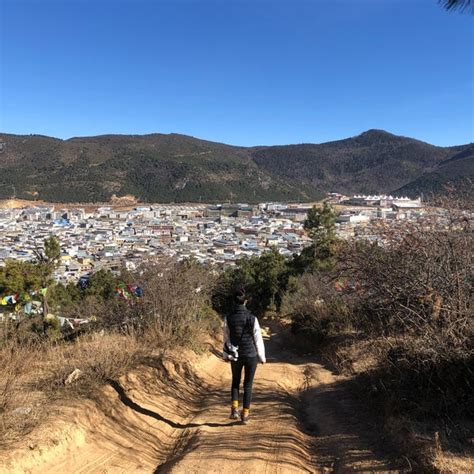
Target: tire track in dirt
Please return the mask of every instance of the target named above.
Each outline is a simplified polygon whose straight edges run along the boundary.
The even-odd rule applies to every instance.
[[[191,448],[181,453],[179,459],[166,463],[166,469],[157,472],[188,473],[198,474],[231,472],[238,473],[335,472],[399,472],[376,449],[372,449],[370,434],[364,432],[362,424],[358,426],[357,418],[353,412],[354,423],[347,423],[348,414],[351,410],[350,397],[338,388],[345,380],[337,376],[316,362],[310,362],[283,347],[284,342],[278,333],[274,333],[266,340],[268,364],[258,366],[254,387],[254,399],[251,412],[251,423],[246,426],[233,426],[219,432],[210,426],[200,430]],[[228,415],[228,403],[222,407],[210,403],[204,417],[199,417],[197,421],[223,419]],[[220,383],[227,388],[230,384],[230,374],[226,373]],[[322,407],[312,412],[307,407],[321,402]],[[315,400],[310,399],[315,390],[320,392]],[[320,396],[333,393],[333,398]],[[226,392],[222,397],[229,398]]]

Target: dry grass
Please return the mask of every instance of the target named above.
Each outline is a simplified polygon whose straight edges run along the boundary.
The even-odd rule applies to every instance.
[[[53,345],[48,343],[23,345],[13,342],[0,350],[0,446],[5,446],[22,438],[45,418],[46,414],[52,415],[59,399],[72,396],[89,396],[109,380],[114,379],[135,367],[151,353],[151,348],[143,345],[138,338],[132,335],[97,333],[92,333],[79,338],[73,342]],[[76,368],[80,371],[77,380],[69,384],[65,384],[68,377]]]
[[[48,390],[53,396],[55,392],[64,397],[64,386],[68,392],[86,395],[111,380],[116,378],[134,368],[151,353],[151,347],[144,346],[136,336],[113,333],[102,333],[88,334],[71,343],[50,347],[41,366],[42,375],[41,386],[44,390]],[[67,377],[77,369],[80,371],[77,380],[70,384],[66,383]]]
[[[178,263],[170,261],[160,266],[148,266],[145,271],[131,277],[131,281],[138,281],[148,288],[144,296],[133,302],[117,299],[102,305],[98,322],[89,332],[69,341],[50,338],[34,330],[31,318],[24,325],[4,324],[0,326],[0,445],[4,446],[22,437],[43,419],[44,413],[53,414],[55,406],[60,406],[61,400],[67,397],[91,397],[107,382],[124,374],[170,347],[177,348],[189,348],[196,351],[202,347],[204,340],[220,326],[220,320],[209,304],[209,296],[213,281],[206,269],[191,262]],[[74,380],[69,384],[68,377],[74,373]]]
[[[11,344],[2,348],[0,352],[0,447],[11,443],[31,430],[44,417],[43,395],[39,392],[34,390],[30,385],[31,380],[35,378],[35,367],[41,352],[37,345],[19,346]]]
[[[54,343],[50,342],[32,343],[11,342],[0,349],[0,449],[20,440],[48,416],[53,416],[56,410],[64,399],[72,397],[85,397],[92,398],[103,385],[153,358],[161,357],[162,351],[169,347],[169,343],[157,327],[148,327],[147,333],[139,332],[135,334],[103,331],[86,334],[70,342]],[[209,322],[204,318],[192,326],[184,327],[180,335],[180,343],[177,347],[187,347],[198,351],[209,332]],[[78,375],[72,383],[67,383],[68,377],[74,372]]]
[[[448,451],[441,451],[437,451],[432,462],[433,465],[440,473],[447,474],[470,473],[474,472],[474,462],[473,457],[460,457]]]

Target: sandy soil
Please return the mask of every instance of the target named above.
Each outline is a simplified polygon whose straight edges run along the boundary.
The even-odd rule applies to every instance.
[[[381,451],[384,447],[373,428],[355,403],[347,394],[344,378],[337,376],[318,363],[306,360],[285,348],[278,334],[270,334],[266,327],[268,363],[257,368],[250,424],[244,426],[228,419],[229,405],[230,366],[219,359],[216,349],[212,347],[204,356],[188,356],[186,361],[169,358],[164,364],[155,362],[107,386],[97,400],[78,403],[61,409],[53,424],[39,430],[29,439],[0,458],[0,473],[129,473],[133,472],[218,473],[363,472],[403,472],[403,462],[388,461]]]
[[[0,209],[13,209],[27,207],[25,206],[42,205],[46,203],[43,201],[31,201],[19,199],[12,198],[10,199],[6,199],[0,200]]]
[[[139,205],[139,202],[133,199],[127,199],[127,197],[116,198],[107,203],[61,203],[49,202],[41,200],[29,200],[12,198],[0,200],[0,209],[19,209],[37,206],[52,206],[56,209],[70,209],[81,208],[88,212],[92,212],[103,206],[111,207],[117,210],[130,210]]]

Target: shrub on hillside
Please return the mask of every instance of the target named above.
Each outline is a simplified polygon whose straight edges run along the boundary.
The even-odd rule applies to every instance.
[[[193,261],[174,262],[170,261],[164,263],[148,265],[139,276],[144,288],[144,295],[128,307],[128,313],[129,321],[139,321],[139,326],[145,338],[152,343],[179,345],[196,347],[203,335],[215,330],[220,323],[219,318],[215,312],[211,310],[211,296],[214,283],[214,276],[205,267]]]
[[[349,302],[337,292],[333,283],[328,275],[306,273],[300,278],[296,280],[293,291],[286,294],[283,300],[281,312],[283,316],[291,317],[293,332],[306,338],[318,342],[331,335],[336,335],[348,330],[351,326],[351,308]]]
[[[473,245],[472,234],[468,229],[452,231],[425,231],[421,229],[414,228],[402,235],[393,235],[387,236],[385,245],[367,244],[368,245],[355,244],[350,255],[346,255],[346,260],[361,287],[360,298],[366,313],[361,315],[361,323],[375,331],[379,330],[386,334],[408,333],[424,335],[427,329],[434,330],[435,334],[444,331],[453,344],[463,344],[469,331],[472,299],[473,259]]]
[[[357,327],[383,343],[379,347],[379,369],[373,373],[375,383],[406,407],[418,407],[420,411],[467,412],[473,405],[474,373],[472,369],[474,360],[474,324],[472,304],[474,273],[474,246],[471,224],[461,215],[461,219],[451,222],[449,227],[442,229],[430,227],[426,223],[422,226],[413,226],[402,234],[384,235],[383,245],[354,243],[352,250],[345,254],[346,270],[352,273],[360,285],[358,313],[356,321]]]

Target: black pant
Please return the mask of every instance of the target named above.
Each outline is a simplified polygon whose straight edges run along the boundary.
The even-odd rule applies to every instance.
[[[232,377],[232,388],[231,393],[232,401],[239,400],[239,392],[242,370],[244,368],[244,386],[243,408],[250,408],[250,404],[252,395],[252,385],[257,366],[258,360],[257,356],[253,357],[248,357],[242,356],[236,361],[231,361]]]

